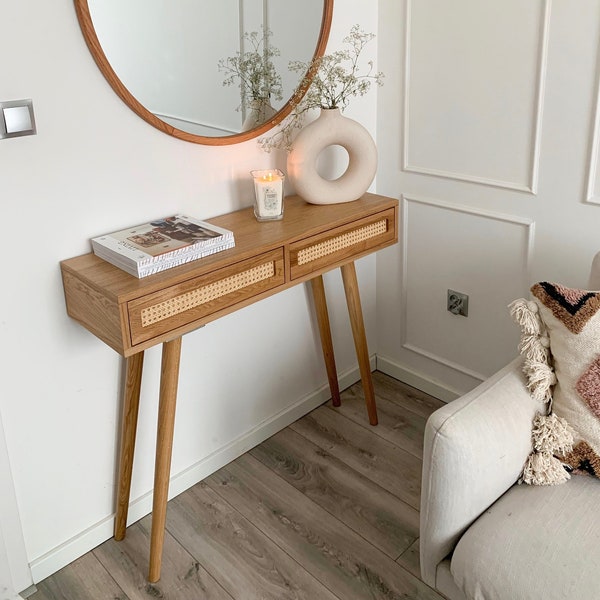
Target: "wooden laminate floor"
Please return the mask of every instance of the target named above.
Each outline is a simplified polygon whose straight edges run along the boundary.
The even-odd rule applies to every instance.
[[[396,599],[442,600],[441,596],[420,581],[418,560],[419,506],[423,430],[427,416],[443,403],[378,372],[373,373],[380,425],[369,426],[360,382],[343,392],[341,408],[323,405],[169,502],[161,581],[153,585],[146,582],[151,515],[128,528],[125,540],[118,543],[111,539],[42,582],[30,600],[134,600],[163,598],[175,600]]]

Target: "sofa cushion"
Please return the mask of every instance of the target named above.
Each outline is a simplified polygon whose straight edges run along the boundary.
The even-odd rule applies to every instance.
[[[538,305],[539,313],[550,337],[550,349],[556,380],[552,396],[552,411],[557,415],[564,418],[574,431],[574,447],[563,459],[572,469],[585,471],[592,475],[600,476],[600,292],[572,289],[546,282],[534,284],[531,291]]]
[[[511,312],[522,328],[520,349],[525,358],[524,367],[531,393],[537,400],[551,402],[551,417],[535,420],[533,431],[534,453],[525,465],[523,479],[526,483],[541,484],[562,483],[569,477],[561,467],[561,462],[571,470],[600,477],[600,292],[567,288],[559,284],[540,281],[531,288],[533,301],[517,300],[511,306]],[[561,460],[552,459],[552,453]]]
[[[451,572],[456,583],[469,600],[586,600],[600,597],[600,519],[596,518],[600,495],[600,480],[589,477],[574,477],[565,485],[546,487],[515,485],[474,522],[461,538],[451,558]]]

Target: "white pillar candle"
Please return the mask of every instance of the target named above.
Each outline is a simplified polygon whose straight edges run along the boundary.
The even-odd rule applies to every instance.
[[[252,171],[251,173],[254,179],[255,197],[255,215],[258,220],[274,220],[282,218],[283,212],[283,190],[284,174],[278,169],[268,170]]]

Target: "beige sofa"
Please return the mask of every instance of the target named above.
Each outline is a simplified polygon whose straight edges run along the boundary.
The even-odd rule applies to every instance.
[[[573,475],[566,484],[540,487],[515,484],[531,449],[531,421],[540,407],[529,395],[521,370],[521,360],[517,359],[471,392],[436,411],[428,420],[425,433],[421,509],[420,555],[422,579],[451,600],[600,600],[600,480],[582,475]],[[589,289],[600,290],[600,252],[593,261]]]

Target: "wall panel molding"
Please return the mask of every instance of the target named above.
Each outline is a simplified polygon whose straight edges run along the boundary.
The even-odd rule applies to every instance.
[[[525,229],[525,242],[521,252],[524,277],[527,281],[531,281],[531,267],[535,236],[535,222],[527,218],[463,205],[435,199],[403,195],[401,207],[402,218],[401,245],[401,261],[402,275],[401,279],[400,324],[400,346],[407,351],[417,354],[478,381],[484,381],[489,375],[479,372],[411,342],[408,338],[408,301],[409,251],[408,244],[411,226],[410,221],[410,208],[414,205],[424,205],[436,208],[501,222]]]
[[[488,378],[486,375],[470,369],[460,364],[446,359],[434,353],[425,350],[409,343],[405,340],[403,340],[402,347],[403,348],[447,367],[470,377],[480,382],[484,381]]]
[[[531,148],[528,159],[527,178],[523,181],[514,181],[498,179],[474,173],[458,172],[424,164],[418,164],[412,159],[410,141],[411,105],[410,97],[411,87],[411,70],[412,48],[413,0],[406,0],[405,25],[405,70],[404,93],[404,131],[402,168],[406,171],[469,182],[484,185],[537,194],[538,184],[540,148],[542,133],[542,119],[544,104],[551,8],[551,0],[542,0],[542,15],[539,25],[540,30],[539,35],[535,97],[535,108],[532,115],[532,138],[530,142]]]
[[[588,177],[585,201],[592,204],[600,204],[600,174],[598,170],[599,165],[600,143],[600,45],[599,47],[597,57],[596,95],[595,104],[594,122],[590,146],[588,161]]]

